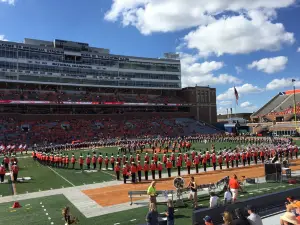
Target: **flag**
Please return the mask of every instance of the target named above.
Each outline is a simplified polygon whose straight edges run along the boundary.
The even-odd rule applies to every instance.
[[[234,86],[234,94],[236,99],[236,103],[238,106],[239,95],[237,90]]]
[[[297,80],[293,79],[292,78],[292,82],[295,82]]]

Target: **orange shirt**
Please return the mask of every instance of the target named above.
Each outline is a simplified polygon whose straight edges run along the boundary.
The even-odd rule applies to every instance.
[[[233,178],[230,178],[229,183],[229,187],[232,189],[238,189],[240,186],[241,185],[237,182],[239,181]]]

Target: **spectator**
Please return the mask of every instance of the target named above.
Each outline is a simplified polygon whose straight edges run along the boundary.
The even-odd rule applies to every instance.
[[[295,200],[293,196],[289,196],[288,198],[287,196],[287,200],[288,202],[286,204],[287,212],[294,212],[296,207],[297,208],[298,208],[297,205],[300,205],[300,202],[296,200]]]
[[[203,218],[203,219],[205,223],[205,225],[214,225],[211,217],[209,216],[205,216],[205,218]]]
[[[235,209],[235,214],[237,218],[237,220],[236,218],[233,222],[233,225],[250,225],[250,223],[243,213],[241,209],[240,208],[236,208],[238,209]]]
[[[148,212],[146,217],[147,225],[159,225],[158,218],[158,213],[156,209],[156,205],[152,203],[150,203],[150,205],[149,212]]]
[[[296,217],[293,213],[289,212],[285,212],[287,213],[284,213],[284,215],[280,217],[280,224],[283,225],[299,225],[298,221],[297,221]]]
[[[219,199],[217,195],[213,192],[211,192],[210,195],[210,208],[213,208],[218,206],[218,199]]]
[[[263,225],[262,220],[259,215],[255,213],[255,208],[253,206],[249,205],[248,205],[246,209],[247,209],[248,215],[249,213],[248,219],[251,225]]]
[[[156,207],[156,183],[157,182],[153,181],[152,182],[148,188],[147,193],[149,196],[150,204],[148,205],[154,204]]]
[[[231,203],[232,199],[232,194],[228,188],[226,186],[224,189],[224,204],[227,204]]]
[[[174,225],[174,208],[172,200],[168,200],[167,204],[168,208],[166,213],[167,219],[167,225]]]
[[[233,221],[231,213],[227,211],[225,211],[223,215],[223,219],[224,223],[223,225],[233,225]]]

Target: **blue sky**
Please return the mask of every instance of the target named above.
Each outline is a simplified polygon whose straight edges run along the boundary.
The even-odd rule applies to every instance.
[[[300,56],[300,31],[299,27],[300,15],[299,1],[295,0],[282,0],[278,1],[262,0],[184,0],[91,0],[87,1],[69,0],[0,0],[0,38],[11,41],[22,42],[25,37],[49,40],[62,39],[86,42],[93,46],[108,48],[115,54],[120,54],[149,57],[161,57],[164,52],[179,52],[182,60],[182,78],[183,86],[208,85],[217,88],[218,100],[218,113],[224,113],[228,107],[234,107],[234,96],[232,88],[235,85],[240,94],[239,106],[235,109],[239,112],[250,112],[254,111],[279,92],[292,89],[292,78],[296,79],[295,85],[300,88],[299,60]]]

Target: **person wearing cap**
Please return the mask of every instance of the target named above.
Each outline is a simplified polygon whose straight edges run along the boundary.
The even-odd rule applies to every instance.
[[[205,225],[214,225],[211,217],[209,216],[205,216],[203,219],[205,223]]]
[[[152,179],[155,180],[155,177],[156,165],[153,159],[152,162],[150,166],[151,173],[152,175]]]
[[[149,165],[147,161],[145,161],[144,164],[144,168],[143,168],[145,176],[145,180],[148,181],[148,177]]]
[[[280,224],[283,225],[288,225],[292,224],[294,225],[298,225],[300,224],[296,217],[293,213],[289,212],[285,212],[283,216],[280,217]]]
[[[157,168],[159,176],[159,179],[163,178],[162,177],[162,171],[163,167],[161,162],[159,160]]]
[[[104,161],[106,170],[108,170],[108,166],[109,160],[107,155],[106,154]]]
[[[171,175],[172,163],[169,158],[167,162],[167,168],[168,176],[170,179]]]
[[[115,159],[113,155],[112,154],[110,161],[112,167],[112,171],[114,169],[115,161]]]
[[[181,174],[181,163],[182,165],[180,158],[181,157],[177,157],[176,166],[177,166],[178,176],[182,175]]]
[[[0,182],[3,183],[4,182],[4,178],[5,176],[6,170],[3,164],[1,164],[0,167]]]
[[[122,172],[124,184],[126,184],[127,179],[127,175],[128,171],[126,165],[123,165]]]
[[[263,225],[261,217],[257,214],[255,213],[255,209],[252,205],[248,205],[246,208],[247,211],[249,215],[247,218],[249,220],[250,224],[251,225]]]
[[[103,158],[101,154],[102,153],[100,153],[97,159],[99,165],[100,171],[102,168]]]
[[[138,179],[140,183],[141,181],[142,172],[143,168],[140,162],[141,161],[138,161],[137,167],[138,175]]]
[[[90,154],[88,154],[86,159],[87,169],[90,170],[90,166],[91,162]]]
[[[13,175],[13,182],[17,182],[17,180],[19,169],[18,165],[14,162],[11,168]]]
[[[72,169],[74,169],[76,160],[75,155],[72,153],[71,159]]]
[[[118,180],[120,180],[120,171],[121,169],[119,164],[118,161],[114,169],[116,173],[117,179]]]
[[[214,152],[211,157],[214,171],[216,170],[217,157],[216,156]]]
[[[130,172],[131,170],[132,182],[132,183],[136,183],[136,176],[137,170],[137,166],[134,162],[130,163],[132,164],[131,167]]]
[[[82,154],[81,154],[79,158],[80,171],[81,170],[83,170],[83,166],[84,160]]]
[[[97,157],[95,153],[92,158],[93,170],[97,169],[96,168],[97,162]]]

